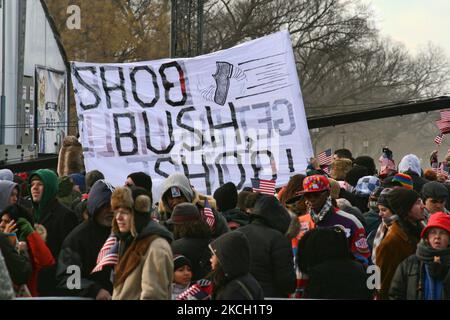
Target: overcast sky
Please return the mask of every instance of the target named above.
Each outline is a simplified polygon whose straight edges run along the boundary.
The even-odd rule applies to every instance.
[[[450,21],[449,17],[450,9],[450,0],[364,0],[362,1],[370,3],[376,15],[377,24],[382,34],[389,36],[393,39],[401,42],[414,53],[429,42],[431,42],[444,48],[448,56],[450,56]]]

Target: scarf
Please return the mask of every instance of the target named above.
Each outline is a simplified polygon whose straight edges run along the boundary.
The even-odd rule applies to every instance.
[[[383,219],[378,228],[373,242],[372,256],[372,260],[373,264],[376,264],[376,250],[379,245],[384,238],[389,228],[392,224],[393,222],[398,220],[398,215],[391,215],[393,216]]]
[[[433,249],[428,243],[423,240],[417,246],[416,254],[417,258],[425,263],[428,267],[429,275],[434,279],[439,281],[443,281],[447,275],[449,271],[450,267],[450,247],[440,250]]]
[[[332,207],[332,200],[330,195],[325,203],[319,213],[317,213],[313,210],[315,209],[310,208],[309,212],[315,224],[317,224],[322,221],[327,217],[330,212],[330,210]]]

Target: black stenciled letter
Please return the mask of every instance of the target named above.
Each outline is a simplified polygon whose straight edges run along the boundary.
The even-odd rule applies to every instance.
[[[175,164],[172,158],[170,157],[166,157],[164,158],[158,158],[155,164],[155,172],[161,176],[165,178],[169,177],[169,174],[165,172],[160,169],[161,165],[161,163],[166,162],[170,163],[171,164],[175,167]]]
[[[168,104],[172,106],[184,106],[187,100],[186,84],[184,72],[181,66],[175,61],[172,62],[163,64],[159,67],[159,72],[162,78],[163,84],[165,91],[165,99]],[[174,83],[168,81],[165,72],[165,70],[169,68],[174,68],[178,71],[179,79],[179,83],[181,91],[182,97],[180,101],[174,101],[170,99],[170,92],[171,88],[175,87]]]
[[[103,89],[105,91],[107,106],[110,110],[112,108],[110,92],[117,91],[117,90],[121,91],[123,100],[123,105],[118,107],[128,108],[128,101],[126,95],[125,84],[125,80],[122,67],[106,66],[102,66],[104,67],[100,67],[100,73],[102,81]],[[118,71],[120,82],[120,84],[108,86],[108,82],[112,81],[107,81],[106,76],[106,71],[114,71],[114,70]]]
[[[196,151],[201,150],[205,142],[203,138],[203,135],[201,131],[187,125],[182,122],[182,119],[185,113],[193,111],[195,111],[194,107],[183,108],[178,114],[177,117],[177,121],[176,121],[178,126],[196,135],[200,139],[201,143],[197,146],[190,146],[184,142],[183,144],[183,148],[187,149],[185,150]]]
[[[251,165],[253,169],[254,173],[254,178],[257,179],[259,178],[259,171],[263,170],[262,169],[261,167],[257,166],[257,158],[256,160],[257,156],[259,160],[259,154],[264,154],[268,156],[271,164],[275,162],[275,160],[271,151],[267,150],[260,150],[262,151],[257,151],[252,153],[251,158]],[[277,173],[272,171],[272,179],[275,180],[277,179]]]
[[[130,76],[132,87],[132,91],[134,99],[142,108],[149,108],[154,107],[154,106],[157,102],[159,99],[159,87],[157,81],[157,77],[155,73],[150,67],[146,66],[139,66],[134,68],[133,68],[130,74]],[[151,75],[155,94],[155,97],[150,101],[152,102],[145,102],[139,97],[137,92],[136,75],[136,74],[141,71],[142,71],[146,72]]]
[[[217,170],[218,170],[219,182],[220,185],[223,185],[224,183],[223,171],[222,166],[226,167],[228,165],[226,164],[221,165],[219,160],[230,156],[234,157],[238,159],[237,163],[239,170],[241,174],[241,178],[239,184],[237,185],[237,189],[240,190],[244,184],[246,179],[246,173],[244,168],[237,153],[238,152],[225,152],[223,153],[218,155],[215,162]]]
[[[171,115],[169,111],[166,111],[167,122],[168,134],[170,141],[170,143],[168,147],[162,150],[158,150],[152,146],[151,139],[150,126],[147,114],[144,111],[143,115],[146,137],[146,142],[147,148],[156,154],[166,154],[170,153],[174,145],[172,119]]]
[[[211,141],[214,147],[215,145],[216,147],[216,139],[214,135],[214,129],[218,129],[216,130],[223,129],[229,127],[233,127],[235,130],[236,137],[236,141],[239,145],[241,142],[239,127],[236,117],[236,112],[233,103],[229,102],[228,104],[230,109],[231,121],[232,122],[218,124],[214,124],[213,122],[211,108],[207,106],[205,108],[207,112],[207,117],[210,129],[211,137]]]
[[[205,172],[204,173],[200,173],[190,174],[188,165],[187,164],[184,156],[181,156],[183,169],[185,175],[189,180],[203,178],[205,179],[206,188],[207,190],[207,194],[211,194],[212,190],[211,191],[211,186],[209,174],[209,169],[207,163],[206,165],[205,157],[206,156],[202,155],[202,165]]]
[[[134,116],[129,113],[124,114],[113,114],[114,121],[115,133],[116,146],[120,156],[128,156],[137,154],[138,150],[138,141],[135,135],[136,129],[136,125]],[[124,133],[120,132],[119,123],[119,118],[128,118],[130,122],[131,127],[131,131]],[[133,145],[133,149],[130,151],[122,151],[121,138],[128,138],[132,140]]]
[[[96,68],[92,66],[88,67],[76,67],[73,63],[72,65],[72,71],[79,84],[85,88],[90,92],[92,93],[95,99],[95,103],[91,104],[85,104],[81,101],[81,97],[79,97],[80,105],[80,106],[83,110],[87,110],[96,108],[99,106],[101,99],[99,96],[98,91],[84,80],[79,73],[79,71],[87,71],[91,72],[94,79],[96,79],[95,74],[96,76]],[[74,92],[77,96],[78,92],[78,91],[75,87]],[[97,88],[99,89],[98,85],[97,83]]]

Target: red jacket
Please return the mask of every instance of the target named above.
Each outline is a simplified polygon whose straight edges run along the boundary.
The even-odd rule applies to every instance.
[[[27,240],[28,248],[30,256],[30,260],[33,268],[32,275],[27,285],[33,298],[39,295],[37,288],[37,280],[39,272],[44,268],[52,266],[56,263],[54,258],[51,252],[42,238],[36,231],[28,235]]]

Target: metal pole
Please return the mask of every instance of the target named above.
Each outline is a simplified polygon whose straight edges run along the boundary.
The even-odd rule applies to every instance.
[[[171,26],[170,35],[171,39],[170,44],[170,58],[174,58],[176,54],[177,34],[177,0],[171,0]]]
[[[1,105],[0,116],[0,144],[4,144],[5,126],[5,111],[6,107],[5,86],[5,50],[5,29],[6,25],[5,20],[6,16],[5,11],[5,0],[2,0],[2,90],[0,100]]]

